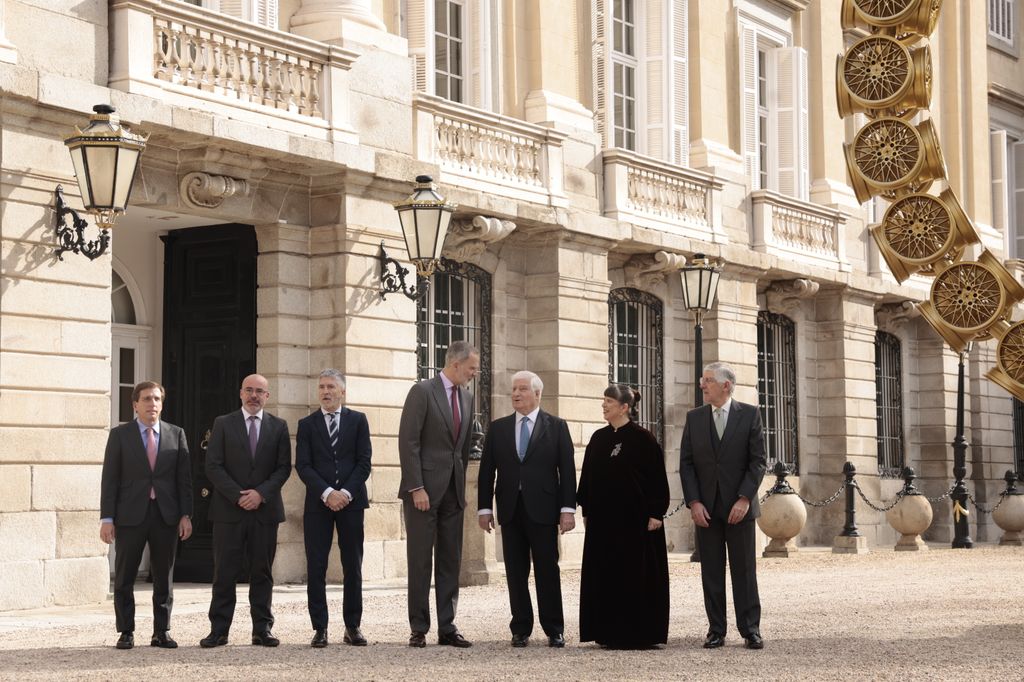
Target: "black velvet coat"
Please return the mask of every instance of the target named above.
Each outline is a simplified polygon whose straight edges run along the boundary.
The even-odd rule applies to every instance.
[[[577,496],[586,524],[580,595],[580,640],[621,648],[643,648],[667,642],[669,616],[669,581],[664,526],[655,531],[647,531],[648,518],[662,519],[669,505],[669,488],[662,450],[650,432],[631,422],[616,430],[609,426],[595,432],[587,446]]]

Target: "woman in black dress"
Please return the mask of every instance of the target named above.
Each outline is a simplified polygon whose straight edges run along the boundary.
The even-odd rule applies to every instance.
[[[662,450],[652,434],[631,420],[640,399],[639,393],[625,385],[613,384],[604,392],[603,413],[609,425],[595,432],[587,446],[577,495],[586,526],[582,568],[580,603],[580,642],[594,641],[601,645],[614,648],[649,648],[667,642],[669,610],[669,586],[666,544],[663,521],[669,502],[669,488]]]

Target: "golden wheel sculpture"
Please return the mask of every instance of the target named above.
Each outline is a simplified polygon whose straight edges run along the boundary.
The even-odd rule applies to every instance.
[[[960,352],[972,340],[988,333],[990,327],[1008,314],[1011,306],[1024,298],[1024,289],[991,253],[985,250],[976,262],[959,262],[951,264],[938,273],[932,285],[929,300],[919,305],[921,314],[955,351]]]
[[[875,195],[902,189],[917,190],[925,183],[945,175],[945,166],[934,129],[930,120],[923,121],[916,127],[897,117],[884,117],[868,123],[857,134],[852,144],[844,145],[847,166],[853,188],[859,201],[863,203]]]
[[[986,372],[986,377],[1009,392],[1020,400],[1024,400],[1024,322],[1018,322],[1009,326],[1002,323],[1003,328],[993,331],[999,339],[996,350],[997,366]]]
[[[957,261],[966,245],[980,242],[980,238],[951,190],[945,189],[938,198],[921,192],[904,196],[889,206],[881,223],[872,227],[870,232],[888,266],[897,280],[903,282],[912,274],[922,271],[942,260]]]
[[[881,35],[874,35],[858,40],[837,62],[836,93],[839,112],[843,117],[864,111],[891,110],[895,113],[928,106],[931,93],[931,69],[930,48],[922,47],[911,50],[894,38]]]
[[[929,35],[934,29],[942,3],[941,0],[843,0],[841,11],[841,24],[843,29],[851,29],[860,26],[866,26],[873,29],[884,29],[897,35],[912,34],[923,36]]]

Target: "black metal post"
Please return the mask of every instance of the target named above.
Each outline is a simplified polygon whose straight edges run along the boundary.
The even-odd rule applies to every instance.
[[[694,407],[697,408],[701,407],[703,403],[703,395],[701,387],[701,381],[703,369],[702,350],[702,332],[703,328],[702,323],[702,319],[700,311],[695,311],[695,347],[694,351],[695,393],[695,398]],[[694,550],[691,554],[690,559],[691,563],[698,563],[700,560],[700,555],[699,546],[696,541],[696,525],[694,531]]]
[[[772,487],[768,492],[769,495],[782,494],[795,494],[795,492],[788,482],[787,477],[790,472],[789,466],[778,460],[773,467],[772,474],[776,476],[776,481]]]
[[[844,464],[843,471],[845,478],[845,524],[843,530],[840,535],[844,537],[861,537],[855,523],[855,494],[854,487],[856,484],[854,480],[856,472],[855,465],[848,461]]]
[[[916,478],[916,474],[913,468],[908,467],[904,467],[901,472],[901,476],[904,481],[904,486],[902,490],[904,496],[911,495],[919,495],[921,494],[916,488],[913,483]]]
[[[951,496],[954,506],[954,536],[952,542],[952,548],[970,548],[974,545],[969,533],[969,525],[967,516],[968,502],[968,494],[964,481],[966,474],[966,453],[968,446],[964,435],[965,389],[965,355],[967,351],[959,351],[956,420],[956,433],[952,444],[954,460],[953,470],[954,484]]]

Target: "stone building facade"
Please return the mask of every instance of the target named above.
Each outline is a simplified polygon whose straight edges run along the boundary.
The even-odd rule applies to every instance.
[[[739,371],[738,399],[764,405],[772,457],[792,464],[805,497],[825,498],[838,487],[844,462],[852,461],[868,497],[889,500],[901,485],[892,475],[903,464],[916,468],[924,493],[938,496],[950,483],[957,359],[910,305],[929,296],[927,278],[896,284],[867,231],[883,206],[859,204],[848,184],[841,146],[854,130],[835,110],[834,62],[847,44],[835,0],[75,0],[0,0],[0,568],[0,610],[101,600],[109,589],[109,557],[97,533],[100,465],[109,425],[132,418],[124,388],[146,377],[168,386],[166,418],[186,427],[198,473],[211,417],[235,408],[241,376],[257,370],[271,381],[271,410],[294,424],[317,405],[313,379],[324,366],[347,374],[349,404],[367,413],[375,446],[364,572],[369,580],[402,577],[405,557],[396,438],[401,406],[411,382],[433,371],[448,340],[466,336],[483,347],[485,371],[476,385],[481,423],[509,412],[509,379],[519,369],[534,369],[545,381],[544,408],[568,420],[580,463],[589,434],[601,426],[600,395],[610,378],[640,385],[646,397],[643,420],[664,443],[674,506],[679,499],[678,446],[685,412],[694,406],[694,327],[676,271],[695,252],[725,261],[716,308],[704,324],[704,358],[732,362]],[[931,108],[953,186],[988,248],[1010,260],[1024,255],[1024,69],[1020,57],[1020,0],[947,1],[933,37],[934,87]],[[72,206],[81,206],[63,140],[97,103],[112,104],[131,129],[150,134],[127,214],[117,223],[110,250],[94,262],[73,254],[54,259],[54,188],[61,183]],[[430,174],[458,211],[427,300],[380,294],[382,248],[401,261],[406,253],[392,204],[408,195],[418,174]],[[985,505],[996,501],[1005,469],[1022,469],[1012,399],[983,375],[994,362],[994,343],[982,341],[968,354],[968,467],[972,494]],[[287,514],[274,571],[279,581],[304,580],[300,482],[294,474],[284,490]],[[465,562],[467,581],[494,576],[501,546],[477,531],[470,509]],[[178,578],[202,580],[210,561],[199,508],[196,537],[182,549]],[[843,523],[840,507],[812,511],[799,544],[830,544]],[[858,521],[872,548],[896,541],[881,515],[859,506]],[[671,551],[690,551],[693,531],[686,513],[667,522]],[[953,533],[948,503],[938,503],[928,539],[945,544]],[[992,541],[998,532],[984,515],[971,514],[973,537]],[[562,540],[565,560],[579,559],[583,524]]]

